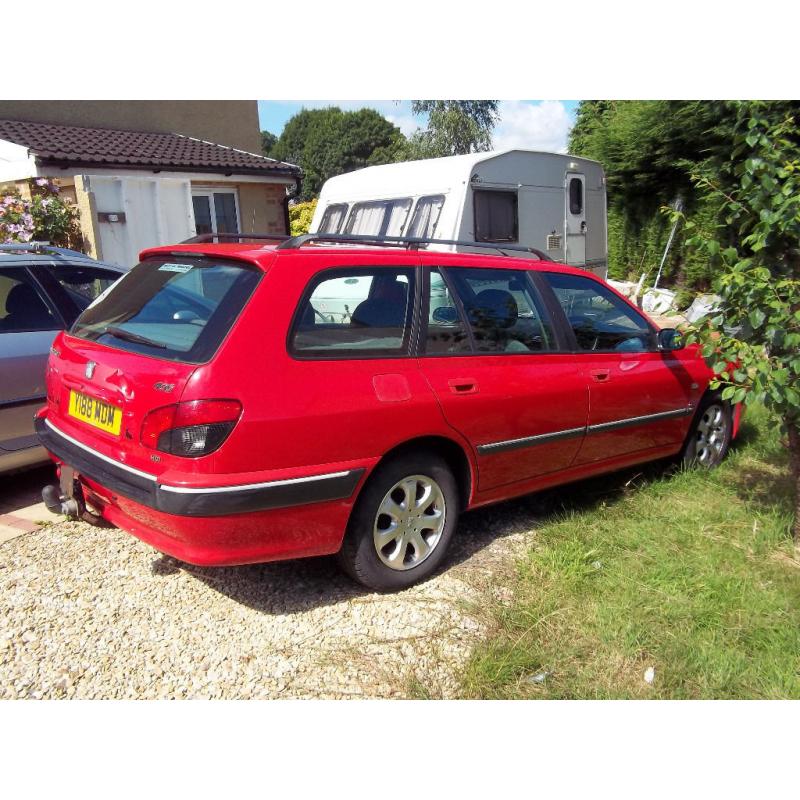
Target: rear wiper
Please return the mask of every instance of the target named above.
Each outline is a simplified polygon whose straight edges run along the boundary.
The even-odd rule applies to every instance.
[[[163,349],[168,348],[165,343],[153,340],[143,336],[136,334],[115,326],[108,326],[103,332],[103,334],[110,334],[116,338]]]

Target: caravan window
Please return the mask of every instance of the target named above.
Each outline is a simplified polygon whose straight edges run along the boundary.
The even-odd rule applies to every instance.
[[[348,204],[333,204],[326,208],[317,232],[321,233],[338,234],[341,229],[347,213]]]
[[[351,211],[344,230],[346,234],[389,236],[401,236],[411,207],[411,198],[398,198],[398,199],[364,202],[354,204]]]
[[[407,232],[407,236],[412,237],[433,238],[445,199],[443,195],[421,197],[417,202],[412,219]]]
[[[475,240],[485,242],[516,242],[518,238],[518,221],[517,192],[487,190],[474,190]]]
[[[582,181],[578,178],[571,178],[569,184],[569,204],[570,214],[575,215],[581,215],[583,208],[583,200]]]

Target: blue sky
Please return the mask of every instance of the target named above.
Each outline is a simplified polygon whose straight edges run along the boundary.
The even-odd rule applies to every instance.
[[[500,120],[494,131],[494,149],[520,147],[557,152],[566,150],[568,133],[574,122],[578,100],[521,100],[517,101],[500,101]],[[277,101],[259,100],[258,104],[261,129],[279,135],[288,119],[302,108],[318,108],[334,105],[350,110],[366,107],[374,108],[392,122],[400,127],[404,134],[409,135],[425,121],[412,115],[410,101],[372,100],[355,101],[351,100],[329,100]]]

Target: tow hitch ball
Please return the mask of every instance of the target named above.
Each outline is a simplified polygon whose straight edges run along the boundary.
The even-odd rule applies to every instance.
[[[60,486],[46,485],[42,491],[42,497],[45,504],[52,513],[61,514],[73,519],[77,519],[81,517],[85,508],[80,487],[76,488],[73,468],[63,464],[60,469]]]

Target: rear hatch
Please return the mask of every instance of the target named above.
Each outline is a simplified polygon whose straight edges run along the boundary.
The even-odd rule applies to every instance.
[[[81,314],[69,334],[56,338],[48,369],[48,419],[62,434],[110,459],[157,477],[172,467],[192,471],[186,460],[142,443],[143,425],[150,412],[178,403],[187,383],[198,366],[212,361],[264,273],[257,266],[215,257],[167,255],[146,259],[125,275]]]

